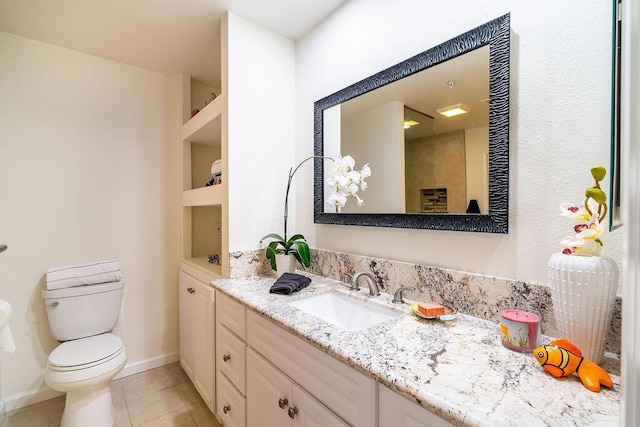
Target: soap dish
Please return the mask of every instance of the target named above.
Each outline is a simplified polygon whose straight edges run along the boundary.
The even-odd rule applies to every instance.
[[[418,317],[424,319],[430,319],[428,320],[438,319],[443,321],[447,321],[454,320],[457,314],[457,310],[445,306],[445,313],[440,315],[428,316],[424,314],[418,310],[418,302],[413,302],[410,307],[410,311]]]

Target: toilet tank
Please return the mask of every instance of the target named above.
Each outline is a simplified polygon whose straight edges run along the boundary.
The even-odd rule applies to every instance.
[[[73,287],[63,289],[42,291],[42,296],[45,301],[46,310],[52,335],[59,341],[65,341],[82,338],[112,331],[116,324],[119,316],[123,292],[124,281]]]

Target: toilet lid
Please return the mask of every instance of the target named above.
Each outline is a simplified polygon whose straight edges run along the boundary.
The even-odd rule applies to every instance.
[[[75,340],[67,341],[59,345],[49,356],[49,364],[58,367],[75,367],[83,365],[101,363],[122,351],[122,342],[121,337],[108,333]]]

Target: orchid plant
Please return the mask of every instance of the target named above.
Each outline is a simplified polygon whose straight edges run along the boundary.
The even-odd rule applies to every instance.
[[[364,202],[357,194],[360,188],[363,192],[368,186],[365,179],[371,176],[371,170],[367,163],[360,171],[355,171],[355,160],[350,155],[335,159],[324,156],[311,156],[302,161],[294,168],[290,168],[285,196],[284,213],[284,236],[274,233],[268,234],[261,239],[260,243],[267,239],[271,240],[266,248],[265,254],[270,263],[272,269],[276,271],[276,254],[292,254],[300,264],[306,267],[310,267],[310,250],[305,238],[302,234],[295,234],[287,239],[288,205],[289,192],[294,175],[303,164],[312,159],[325,159],[333,161],[335,165],[332,176],[328,180],[331,190],[326,202],[337,209],[345,206],[348,196],[353,196],[357,201],[359,207],[363,206]]]
[[[601,256],[602,252],[603,243],[600,239],[601,230],[601,224],[607,213],[606,195],[600,186],[600,181],[602,181],[606,175],[606,169],[602,166],[595,166],[591,168],[591,173],[596,183],[588,187],[585,191],[585,198],[580,206],[569,203],[565,203],[560,206],[562,215],[571,219],[574,234],[563,239],[561,244],[564,248],[563,253],[569,255],[594,256]]]

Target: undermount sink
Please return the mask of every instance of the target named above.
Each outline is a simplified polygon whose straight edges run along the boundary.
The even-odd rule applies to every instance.
[[[402,314],[392,310],[365,303],[355,299],[332,293],[326,293],[287,303],[289,305],[321,319],[336,326],[348,331],[360,331],[388,320],[399,318]]]

